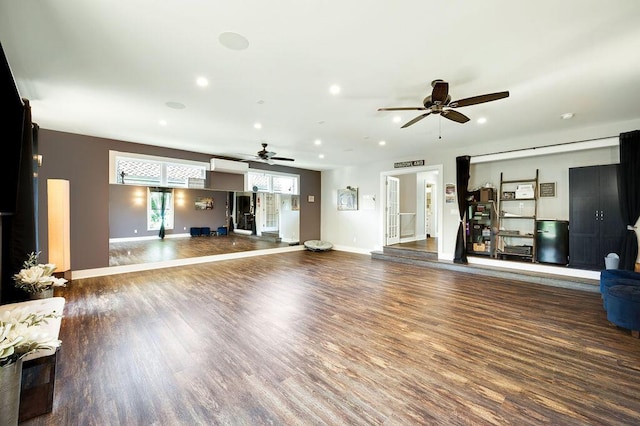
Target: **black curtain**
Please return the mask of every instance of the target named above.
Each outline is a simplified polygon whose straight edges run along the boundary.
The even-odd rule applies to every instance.
[[[621,253],[619,265],[619,269],[634,270],[636,260],[638,253],[638,246],[635,228],[635,225],[640,215],[640,130],[620,134],[620,163],[618,181],[618,189],[621,211],[623,220],[627,222],[627,228],[621,249]]]
[[[228,197],[227,204],[229,213],[228,218],[228,228],[227,230],[229,234],[233,232],[234,226],[234,202],[235,194],[234,192],[230,192],[228,193]]]
[[[161,223],[159,233],[159,237],[164,240],[165,234],[165,216],[168,196],[169,197],[173,190],[169,188],[154,188],[152,192],[157,192],[161,193],[161,197],[160,202],[161,200],[160,211]]]
[[[2,304],[26,299],[26,294],[13,286],[13,281],[7,278],[16,273],[22,268],[23,263],[31,252],[38,252],[36,222],[35,212],[36,207],[34,186],[34,145],[33,136],[34,136],[30,104],[28,100],[23,99],[24,109],[23,129],[19,167],[16,207],[14,215],[8,217],[7,221],[3,223],[3,238],[7,244],[2,247],[8,246],[8,268],[3,273]],[[43,261],[47,259],[39,259]]]
[[[252,235],[257,235],[256,220],[257,195],[257,192],[253,192],[252,197],[252,202],[251,213],[252,221],[251,228]]]
[[[467,260],[465,244],[465,215],[467,208],[467,188],[470,176],[470,156],[460,156],[456,158],[456,176],[457,192],[458,206],[460,217],[460,221],[457,234],[454,256],[454,263],[461,263],[466,264]]]

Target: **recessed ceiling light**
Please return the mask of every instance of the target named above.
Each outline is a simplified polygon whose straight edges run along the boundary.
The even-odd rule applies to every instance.
[[[172,101],[170,101],[165,103],[166,106],[173,109],[184,109],[185,107],[185,105],[181,103]]]
[[[320,139],[316,139],[314,142],[314,144],[319,146],[320,144],[321,146],[322,142]]]
[[[158,124],[161,126],[165,126],[167,125],[167,121],[166,120],[162,120],[162,119],[158,121]]]
[[[318,157],[320,159],[324,159],[325,158],[324,154],[319,154]]]
[[[392,120],[394,123],[398,123],[403,119],[399,116],[394,116]]]
[[[381,146],[382,146],[386,145],[386,141],[382,140],[377,143]]]
[[[325,124],[325,120],[320,120],[319,122],[318,120],[318,124],[321,124],[319,125]]]
[[[477,121],[478,124],[485,124],[487,121],[488,120],[484,117],[480,117],[482,118],[478,118]]]
[[[249,45],[249,41],[245,37],[240,34],[233,32],[224,32],[219,35],[218,39],[221,45],[229,49],[238,51],[247,49]]]
[[[209,84],[209,82],[207,78],[203,77],[198,77],[196,80],[196,84],[201,87],[207,87]]]
[[[262,128],[262,124],[258,122],[254,123],[253,127],[256,129],[260,129]]]
[[[341,92],[341,88],[339,85],[333,84],[335,85],[330,86],[329,90],[332,95],[336,95],[340,93]]]
[[[264,105],[265,101],[261,99],[257,101],[257,103],[262,105],[263,103]]]
[[[561,119],[565,120],[570,119],[574,117],[574,113],[572,113],[568,112],[570,113],[565,113],[561,115]]]

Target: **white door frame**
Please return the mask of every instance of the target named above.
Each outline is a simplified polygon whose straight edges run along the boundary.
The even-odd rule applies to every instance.
[[[443,164],[432,165],[385,171],[380,173],[380,193],[385,195],[380,197],[382,199],[379,214],[379,223],[380,241],[384,244],[386,240],[385,236],[386,228],[386,176],[394,176],[408,174],[414,174],[422,172],[437,171],[436,195],[438,199],[436,203],[436,207],[438,244],[438,257],[443,257],[443,212],[444,202]]]

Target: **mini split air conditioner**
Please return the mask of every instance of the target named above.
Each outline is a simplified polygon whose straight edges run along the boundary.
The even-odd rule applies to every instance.
[[[249,168],[247,162],[234,161],[216,158],[211,158],[211,171],[218,172],[228,173],[243,174],[247,172]]]

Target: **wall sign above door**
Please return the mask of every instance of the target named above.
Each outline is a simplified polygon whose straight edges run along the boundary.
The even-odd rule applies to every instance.
[[[419,166],[424,166],[425,164],[425,160],[415,160],[411,161],[407,161],[399,162],[394,163],[394,168],[401,168]]]

